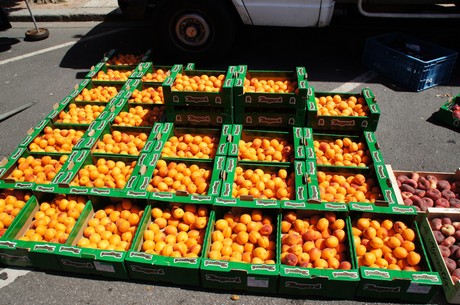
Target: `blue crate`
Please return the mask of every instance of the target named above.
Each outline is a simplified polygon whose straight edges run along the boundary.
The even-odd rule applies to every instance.
[[[437,46],[433,44],[402,33],[390,33],[367,38],[362,61],[363,65],[374,71],[386,76],[415,91],[421,91],[449,81],[457,58],[458,53],[452,50]]]

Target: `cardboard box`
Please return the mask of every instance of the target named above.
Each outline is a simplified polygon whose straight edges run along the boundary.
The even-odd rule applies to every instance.
[[[184,208],[183,204],[152,201],[147,207],[144,213],[147,217],[144,217],[137,234],[134,239],[132,247],[128,252],[125,259],[125,263],[131,279],[169,283],[190,286],[201,286],[199,269],[202,258],[203,248],[203,243],[200,244],[200,240],[203,241],[207,226],[200,230],[203,238],[196,240],[201,247],[198,255],[191,255],[191,251],[187,250],[187,254],[183,253],[180,257],[168,256],[158,254],[148,251],[144,251],[144,233],[155,220],[151,214],[151,208],[169,209],[171,212],[174,206],[178,206]],[[201,205],[196,207],[206,207],[210,213],[210,206]],[[182,231],[179,228],[179,232],[188,232]]]
[[[358,263],[356,259],[352,243],[353,243],[350,220],[348,216],[348,208],[343,205],[341,209],[339,208],[332,210],[323,206],[319,208],[312,205],[311,208],[301,209],[283,209],[282,214],[294,212],[298,219],[303,219],[318,215],[318,217],[325,217],[326,213],[334,212],[337,218],[345,221],[345,228],[346,236],[343,243],[346,247],[343,259],[351,264],[351,269],[328,269],[311,267],[289,266],[281,262],[282,246],[281,239],[277,247],[278,251],[278,262],[280,265],[280,276],[278,293],[287,295],[312,296],[328,298],[347,299],[353,299],[360,280],[358,268]],[[282,237],[284,233],[279,222],[278,229],[278,235]]]
[[[61,245],[55,250],[57,260],[64,272],[68,272],[89,275],[93,275],[119,279],[128,280],[129,276],[124,262],[127,251],[130,246],[125,250],[100,249],[96,247],[92,248],[88,247],[82,247],[78,246],[79,241],[84,235],[85,229],[89,226],[89,222],[98,210],[103,210],[112,205],[116,206],[126,199],[119,199],[108,197],[91,197],[87,204],[85,209],[76,225],[76,230],[72,232],[71,237],[72,242],[67,245]],[[144,210],[146,205],[146,200],[131,200],[132,205],[136,205],[139,210]],[[136,229],[132,235],[135,236],[137,229],[137,224]]]
[[[59,105],[46,117],[51,120],[56,127],[68,127],[69,125],[76,126],[78,125],[87,127],[103,113],[110,103],[90,102],[81,103],[81,102],[76,103],[72,102],[65,105]],[[84,107],[91,108],[92,117],[89,116],[88,117]],[[78,114],[80,113],[86,115],[82,119],[78,119]]]
[[[128,103],[128,99],[124,98],[118,98],[113,101],[111,105],[108,106],[106,111],[97,119],[103,121],[107,121],[114,125],[132,127],[152,127],[157,122],[163,121],[164,117],[165,105],[145,104],[140,105],[132,103]],[[128,116],[135,116],[142,119],[133,121],[128,118]]]
[[[209,254],[212,244],[212,235],[214,231],[214,226],[216,221],[223,218],[225,213],[230,212],[235,215],[240,215],[243,213],[247,213],[251,214],[252,209],[236,207],[217,207],[211,212],[203,250],[203,256],[200,267],[202,288],[237,291],[243,291],[259,293],[268,293],[273,294],[277,292],[279,273],[279,266],[276,262],[272,264],[264,263],[250,263],[233,261],[210,259]],[[262,215],[267,215],[271,217],[271,223],[274,230],[280,221],[278,209],[268,208],[262,208]],[[272,239],[278,245],[280,236],[276,235],[276,238]]]
[[[243,109],[236,109],[235,107],[234,123],[243,125],[244,127],[283,130],[288,130],[294,127],[301,127],[305,126],[306,118],[306,110],[302,109],[284,109],[281,111],[275,108],[255,108],[247,107]]]
[[[375,97],[370,88],[364,88],[359,92],[346,93],[326,92],[314,92],[314,99],[309,99],[307,106],[307,126],[312,127],[315,131],[320,130],[340,130],[341,132],[346,131],[376,131],[380,114],[380,110]],[[338,94],[342,99],[347,99],[352,96],[359,98],[363,98],[366,106],[368,107],[367,116],[325,116],[320,114],[318,105],[316,101],[317,98],[329,96],[333,96]]]
[[[213,159],[215,155],[227,156],[228,146],[231,138],[232,124],[224,124],[218,128],[194,127],[193,126],[185,127],[176,126],[172,123],[164,122],[166,123],[157,123],[156,127],[161,124],[159,138],[158,138],[152,150],[153,153],[159,153],[161,157],[168,157],[168,154],[162,155],[166,143],[173,137],[180,138],[187,134],[194,136],[192,137],[199,136],[203,137],[207,136],[215,139],[214,145],[214,149],[210,151],[207,157]],[[177,156],[177,152],[175,157],[184,157],[186,156]],[[191,156],[190,156],[187,158],[196,158]],[[186,142],[180,142],[187,144]]]
[[[199,106],[200,108],[209,107],[222,107],[229,108],[233,106],[233,74],[231,71],[230,66],[227,71],[221,70],[185,70],[183,65],[176,65],[170,70],[173,71],[169,77],[162,83],[165,102],[166,106],[185,106],[190,107]],[[192,78],[196,76],[200,77],[203,75],[218,77],[220,75],[224,75],[224,79],[222,79],[222,86],[219,92],[210,92],[194,90],[184,91],[173,90],[173,86],[179,74]]]
[[[433,269],[438,272],[442,281],[442,289],[448,303],[455,304],[460,304],[460,284],[453,281],[449,271],[444,260],[437,242],[434,236],[430,223],[433,218],[449,218],[453,222],[460,221],[460,212],[451,210],[447,211],[441,211],[438,209],[433,209],[429,208],[425,216],[427,217],[421,217],[419,223],[420,231],[423,237],[428,256],[433,265]]]
[[[290,204],[297,205],[308,198],[306,174],[307,174],[307,166],[304,161],[297,160],[292,163],[260,162],[252,162],[238,161],[233,157],[228,157],[225,169],[222,186],[222,193],[214,200],[214,205],[223,206],[230,206],[254,208],[260,208],[264,207],[279,208],[283,204]],[[287,176],[284,182],[288,183],[288,178],[293,174],[295,192],[289,200],[271,199],[261,199],[250,194],[246,194],[236,197],[233,192],[234,188],[234,184],[237,174],[237,167],[241,167],[243,171],[261,169],[265,174],[276,175],[280,169],[286,170]]]
[[[0,240],[10,227],[14,226],[17,221],[21,218],[21,213],[23,209],[25,209],[30,200],[30,198],[33,195],[31,191],[14,189],[10,188],[0,188],[0,202],[3,208],[2,215],[9,215],[3,217],[8,217],[1,221],[2,225],[2,229],[0,231]]]
[[[456,105],[460,105],[460,94],[457,94],[457,95],[443,104],[440,108],[436,115],[436,117],[437,121],[448,126],[458,130],[459,128],[460,130],[460,118],[454,116],[453,107]]]
[[[85,79],[91,79],[94,83],[98,84],[115,85],[123,85],[129,78],[136,68],[129,66],[124,66],[110,67],[104,62],[102,61],[91,67],[90,71],[85,75]],[[108,72],[119,73],[119,75],[115,78],[110,78],[107,74]],[[105,77],[101,79],[97,79],[100,74]]]
[[[420,254],[421,260],[419,264],[421,271],[397,270],[378,268],[372,268],[363,265],[359,267],[361,280],[355,294],[356,298],[387,300],[387,301],[394,300],[413,303],[427,303],[440,291],[442,283],[441,277],[437,271],[433,269],[429,260],[416,219],[417,215],[415,209],[410,213],[403,214],[363,212],[355,210],[350,206],[350,214],[352,225],[356,219],[363,217],[368,217],[372,219],[390,219],[394,222],[401,221],[405,223],[407,227],[412,229],[415,234],[414,245],[415,243],[415,251]]]
[[[141,53],[137,50],[126,50],[112,49],[104,53],[103,58],[99,61],[105,63],[107,67],[113,68],[117,68],[119,66],[130,66],[135,67],[139,64],[151,60],[152,53],[152,49],[148,49]],[[126,61],[123,57],[127,57],[125,56],[129,56],[130,61]]]
[[[163,92],[162,83],[150,82],[143,81],[139,79],[129,79],[122,88],[117,97],[127,99],[129,103],[141,104],[164,104],[164,97]],[[142,99],[138,97],[139,93],[143,93],[146,92],[149,94],[146,96],[142,95]],[[156,95],[152,97],[153,94],[158,94]]]
[[[277,108],[278,110],[293,109],[306,110],[307,91],[309,87],[307,79],[306,67],[296,67],[295,71],[280,71],[258,70],[249,70],[245,64],[234,68],[234,75],[235,79],[234,86],[234,101],[235,109],[239,112],[246,108]],[[245,86],[245,80],[250,81],[254,79],[269,82],[279,82],[283,83],[287,81],[291,83],[294,87],[293,92],[285,93],[269,92],[271,93],[261,92],[247,92]]]

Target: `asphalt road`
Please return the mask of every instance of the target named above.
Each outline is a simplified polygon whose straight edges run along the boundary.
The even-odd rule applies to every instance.
[[[449,97],[460,93],[460,59],[456,64],[450,82],[421,92],[411,92],[385,77],[370,73],[361,63],[365,39],[376,34],[394,31],[403,31],[455,50],[460,51],[460,29],[458,22],[438,20],[404,22],[387,20],[369,21],[348,17],[337,21],[328,28],[316,29],[289,29],[267,28],[244,29],[231,53],[221,57],[217,53],[215,62],[196,62],[197,69],[225,69],[228,65],[247,64],[249,69],[291,70],[298,66],[306,66],[310,82],[317,91],[335,91],[342,88],[358,91],[365,86],[370,87],[378,99],[381,114],[376,135],[386,163],[398,170],[437,171],[452,172],[459,167],[460,147],[460,132],[437,124],[432,116]],[[50,38],[37,42],[24,42],[24,32],[33,27],[33,23],[13,23],[13,28],[0,34],[0,113],[4,113],[31,102],[36,102],[33,106],[0,122],[0,159],[8,156],[26,135],[28,129],[35,125],[80,82],[88,70],[102,58],[104,52],[114,48],[127,51],[139,52],[151,47],[148,37],[151,33],[142,22],[100,23],[85,22],[81,23],[42,23],[38,25],[50,29]],[[26,270],[0,269],[0,304],[319,304],[394,304],[379,300],[325,300],[254,295],[238,293],[240,300],[231,300],[232,293],[166,285],[100,279],[32,270],[11,283],[5,282],[16,276],[14,271],[22,272]],[[162,46],[153,46],[153,61],[157,64],[169,64],[182,63],[176,59],[155,57],[155,49]],[[432,300],[431,304],[446,304],[442,293]]]

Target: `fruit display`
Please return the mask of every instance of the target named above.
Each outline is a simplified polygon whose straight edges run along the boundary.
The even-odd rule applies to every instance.
[[[336,212],[326,212],[323,214],[317,214],[309,216],[300,216],[294,211],[284,211],[281,223],[281,255],[280,260],[282,264],[307,268],[334,269],[343,269],[347,270],[353,268],[350,259],[346,223],[345,219],[337,217]]]
[[[460,104],[456,103],[452,106],[452,112],[453,118],[458,119],[460,119]]]
[[[267,212],[262,209],[253,209],[245,211],[229,211],[224,213],[222,217],[216,217],[211,236],[210,247],[207,253],[208,258],[214,260],[221,260],[235,262],[241,262],[255,264],[275,264],[276,260],[276,221]]]
[[[451,276],[451,280],[456,284],[460,279],[460,269],[459,264],[460,256],[460,252],[456,250],[460,249],[460,222],[454,221],[448,216],[436,216],[428,220],[440,252],[448,271]]]
[[[357,97],[353,95],[345,98],[337,94],[335,95],[330,95],[315,97],[315,101],[317,105],[318,109],[318,115],[327,116],[367,116],[368,114],[369,108],[365,101],[364,97]]]
[[[249,161],[256,161],[279,162],[292,162],[294,157],[294,149],[293,145],[286,140],[281,138],[273,137],[256,137],[253,139],[246,139],[248,140],[240,139],[238,147],[238,160]]]
[[[95,102],[108,102],[117,95],[119,91],[118,91],[117,87],[113,86],[106,86],[98,85],[100,86],[96,86],[89,89],[87,88],[83,88],[81,92],[75,97],[75,101]]]
[[[9,189],[2,189],[0,192],[0,237],[2,237],[6,231],[10,226],[15,218],[19,213],[26,203],[30,198],[32,196],[31,192]]]
[[[86,164],[78,171],[70,185],[75,186],[95,187],[102,188],[116,188],[120,189],[124,188],[131,175],[136,164],[136,161],[125,161],[100,158],[93,164]]]
[[[410,223],[400,220],[394,220],[388,217],[383,217],[374,216],[370,217],[361,217],[357,218],[352,221],[352,232],[359,266],[394,270],[417,271],[423,270],[421,263],[423,252],[417,246],[417,240],[416,231],[412,228]]]
[[[145,145],[148,138],[148,134],[144,132],[139,132],[121,131],[116,129],[108,133],[104,134],[101,139],[99,139],[92,151],[94,153],[106,153],[138,156]]]
[[[147,192],[168,192],[185,191],[191,194],[205,195],[208,191],[212,171],[200,163],[194,164],[190,164],[182,162],[167,161],[159,159],[156,164],[151,181],[147,188]]]
[[[151,209],[151,221],[148,225],[147,229],[143,232],[143,240],[141,248],[143,252],[165,256],[174,257],[182,257],[195,258],[200,256],[209,219],[209,209],[206,205],[180,204],[172,203],[171,206],[165,207],[156,206]]]
[[[106,107],[102,105],[93,104],[81,105],[81,106],[74,103],[70,103],[68,108],[61,111],[56,118],[55,123],[72,124],[89,124],[95,120],[102,112]]]
[[[139,126],[153,126],[154,123],[160,121],[164,112],[164,106],[156,107],[158,106],[146,108],[139,105],[134,107],[129,107],[129,111],[121,111],[115,118],[113,122],[114,126],[132,126],[130,127]]]
[[[242,196],[252,196],[253,198],[266,199],[286,200],[295,199],[295,178],[294,173],[282,168],[273,170],[257,168],[254,169],[250,168],[244,168],[241,166],[237,166],[236,168],[233,186],[232,197],[239,198]]]
[[[142,76],[141,80],[144,82],[164,82],[166,78],[170,75],[170,72],[171,71],[160,68],[156,69],[154,69],[154,71],[146,73],[146,74]]]
[[[350,137],[340,137],[334,140],[330,139],[314,139],[314,145],[316,156],[316,163],[319,165],[349,166],[365,167],[370,165],[372,161],[369,150],[365,142],[357,140],[353,141]]]
[[[46,126],[43,130],[43,133],[35,137],[28,147],[31,152],[41,152],[64,153],[70,153],[73,147],[83,136],[86,131],[79,129],[68,128],[70,129],[62,128],[54,128],[50,126]]]
[[[415,172],[407,172],[405,173],[395,173],[397,182],[405,206],[406,205],[414,206],[419,211],[426,211],[429,207],[450,208],[460,208],[460,181],[453,178],[438,178],[433,174],[426,174]]]
[[[212,75],[202,74],[201,76],[197,76],[190,77],[187,75],[178,72],[175,76],[171,91],[187,91],[210,92],[220,92],[222,85],[225,80],[225,74],[220,74],[216,76]]]
[[[8,178],[18,182],[34,182],[38,184],[46,184],[52,181],[63,165],[67,159],[69,155],[63,155],[59,157],[53,157],[45,155],[40,157],[29,156],[25,157],[20,157],[17,162],[17,165],[7,177]]]
[[[83,229],[83,235],[75,242],[78,247],[102,250],[129,251],[132,241],[137,229],[139,223],[144,211],[142,207],[129,199],[121,199],[94,211],[93,216],[88,220],[87,225]]]
[[[250,92],[254,92],[277,93],[298,93],[298,85],[297,81],[293,81],[284,79],[278,79],[255,77],[248,77],[250,78],[244,77],[243,93]]]
[[[44,201],[39,204],[38,209],[34,214],[30,226],[19,239],[23,241],[31,241],[38,242],[43,241],[63,244],[67,242],[67,240],[83,210],[88,199],[83,196],[58,194],[51,201]]]
[[[219,138],[215,136],[202,135],[198,134],[185,133],[177,136],[173,136],[168,139],[165,143],[163,148],[161,152],[161,157],[171,157],[192,158],[209,159],[214,157],[216,153],[217,147],[219,143]]]
[[[106,61],[107,66],[108,65],[137,65],[144,56],[144,54],[134,55],[135,54],[125,53],[119,53],[114,55]]]
[[[117,70],[108,68],[107,71],[102,70],[98,71],[94,77],[93,76],[92,80],[97,81],[126,81],[132,73],[132,71],[130,70]]]
[[[130,103],[156,104],[164,104],[164,101],[163,88],[160,86],[156,87],[148,87],[141,90],[135,89],[132,94],[128,101]]]
[[[350,174],[330,173],[319,170],[317,172],[317,177],[319,185],[320,195],[321,201],[326,202],[336,202],[347,203],[352,202],[375,203],[376,200],[383,198],[380,186],[375,178],[371,177],[367,177],[363,174]]]

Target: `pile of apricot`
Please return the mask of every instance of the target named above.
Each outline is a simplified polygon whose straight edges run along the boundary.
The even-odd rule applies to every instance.
[[[65,162],[68,158],[68,155],[63,155],[57,159],[54,159],[50,156],[35,157],[33,156],[23,157],[19,158],[17,162],[17,166],[11,173],[8,177],[16,181],[27,182],[34,182],[38,184],[46,184],[52,181],[55,176]]]
[[[95,211],[93,217],[89,219],[87,225],[83,230],[83,236],[75,242],[78,247],[105,250],[125,251],[129,250],[138,226],[144,211],[139,205],[128,199],[123,199],[119,202],[115,202]]]
[[[322,165],[349,166],[355,166],[364,167],[368,166],[371,162],[370,152],[363,141],[356,142],[347,137],[339,138],[335,140],[314,140],[314,145],[317,164]]]
[[[255,92],[278,93],[298,93],[298,86],[297,81],[286,80],[266,79],[261,79],[253,77],[249,79],[245,77],[244,81],[243,90],[244,93],[249,92]]]
[[[23,191],[10,189],[5,189],[0,191],[0,238],[4,234],[15,218],[19,213],[31,196],[31,193]]]
[[[75,144],[82,138],[84,134],[83,130],[68,129],[64,129],[54,128],[48,126],[43,129],[43,134],[38,135],[29,145],[29,150],[32,152],[48,152],[69,153],[72,149]]]
[[[291,162],[293,158],[293,145],[286,140],[278,138],[256,138],[251,141],[250,140],[246,141],[242,140],[239,141],[239,145],[238,160],[258,161],[279,162]]]
[[[40,203],[38,211],[35,212],[31,225],[20,239],[26,241],[40,241],[64,244],[67,240],[77,221],[86,205],[87,198],[83,196],[58,194],[52,201],[45,201]]]
[[[381,189],[376,179],[372,178],[366,178],[363,174],[349,175],[334,174],[321,171],[317,171],[317,175],[321,199],[324,202],[336,202],[345,203],[352,202],[375,203],[376,200],[382,199]]]
[[[124,188],[131,175],[136,164],[136,161],[128,162],[111,160],[107,160],[103,158],[99,158],[96,162],[96,164],[88,164],[79,170],[73,181],[69,184],[75,186],[96,187],[101,188],[117,188],[121,189]]]
[[[294,173],[290,173],[285,169],[280,169],[275,172],[265,172],[261,169],[244,169],[240,166],[237,166],[235,173],[235,179],[233,185],[232,197],[237,198],[246,195],[254,196],[252,198],[266,199],[291,200],[295,198],[295,180]]]
[[[158,107],[148,108],[144,108],[141,106],[130,107],[128,111],[122,111],[115,117],[114,121],[114,125],[123,126],[153,126],[155,122],[158,122],[163,114],[165,109],[164,106]]]
[[[414,230],[407,226],[405,222],[399,220],[395,221],[387,218],[383,219],[374,219],[367,217],[361,217],[353,221],[352,226],[353,237],[359,266],[397,270],[420,271],[421,254],[417,252],[415,241],[416,235]]]
[[[219,140],[219,138],[213,136],[201,135],[194,135],[187,133],[179,136],[171,136],[165,144],[161,153],[161,157],[174,157],[197,158],[206,159],[213,158],[215,155]]]
[[[67,111],[65,110],[61,111],[58,115],[56,122],[59,123],[71,124],[69,123],[78,124],[89,124],[97,118],[101,114],[105,107],[101,105],[90,105],[78,106],[74,103],[70,103]]]
[[[143,57],[145,55],[141,54],[140,55],[128,54],[130,53],[124,54],[120,53],[114,55],[110,58],[107,60],[106,64],[111,65],[137,65]]]
[[[133,133],[125,132],[117,130],[114,130],[110,133],[104,134],[101,140],[98,141],[94,150],[92,150],[96,153],[106,153],[121,154],[138,155],[144,146],[148,138],[147,134],[143,132],[137,133]]]
[[[275,264],[276,256],[276,225],[270,215],[263,213],[261,209],[253,209],[250,211],[238,213],[226,212],[223,217],[215,221],[211,237],[211,245],[207,257],[214,260],[220,260],[258,264]]]
[[[206,195],[208,191],[211,177],[211,170],[204,168],[200,168],[200,166],[196,164],[187,165],[187,164],[181,162],[177,163],[173,161],[168,163],[165,160],[159,159],[154,170],[153,176],[147,189],[150,192],[165,192],[186,191],[190,194]]]
[[[349,260],[349,256],[347,242],[347,232],[345,220],[337,217],[336,213],[332,212],[326,212],[322,215],[317,214],[310,216],[300,217],[293,211],[287,211],[283,213],[281,225],[281,263],[290,266],[298,266],[308,268],[333,269],[351,269],[352,266]]]
[[[211,75],[211,76],[204,74],[200,76],[196,76],[190,77],[184,74],[178,73],[175,78],[174,82],[171,89],[173,91],[187,91],[210,92],[220,92],[223,83],[225,79],[225,74],[220,74],[217,76]]]
[[[75,97],[75,101],[84,101],[89,102],[91,101],[108,102],[118,94],[118,90],[116,87],[112,86],[98,86],[91,88],[92,89],[85,88]]]
[[[130,70],[116,70],[108,68],[106,72],[102,70],[98,71],[96,75],[92,78],[93,80],[104,81],[126,81],[132,73],[132,71]]]
[[[170,207],[153,207],[151,213],[151,221],[143,234],[143,242],[141,248],[143,252],[171,257],[198,257],[202,249],[205,233],[209,218],[209,211],[207,207],[203,205],[198,205],[188,204],[186,205],[174,204]]]
[[[166,78],[170,75],[170,71],[168,70],[166,71],[162,69],[157,69],[151,73],[150,72],[145,74],[142,78],[141,80],[144,82],[164,82]]]
[[[164,104],[164,101],[163,88],[160,86],[155,88],[153,87],[149,87],[141,90],[135,89],[132,94],[129,100],[127,101],[130,103],[135,103],[156,104]]]
[[[362,97],[349,96],[348,98],[343,98],[339,95],[326,95],[328,96],[314,97],[318,108],[318,114],[322,116],[368,116],[369,108],[364,98]]]

